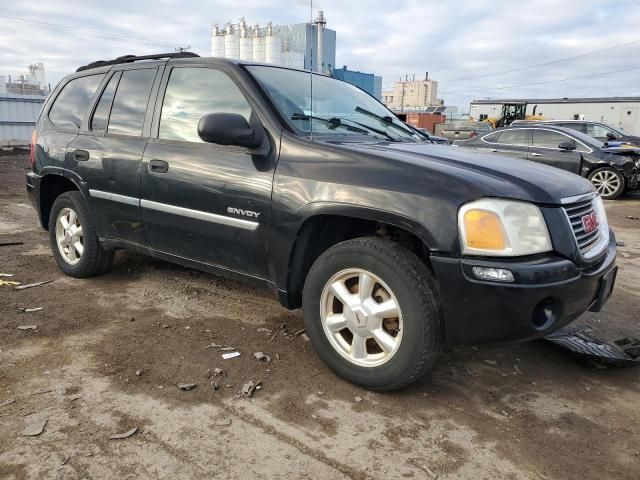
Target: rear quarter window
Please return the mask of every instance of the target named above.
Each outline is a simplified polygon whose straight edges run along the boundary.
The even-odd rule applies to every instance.
[[[152,69],[139,69],[124,71],[119,81],[111,109],[107,129],[107,133],[136,136],[141,136],[151,90],[158,69],[154,68]]]
[[[48,114],[49,119],[57,128],[74,129],[79,128],[98,87],[103,79],[104,74],[99,74],[74,79],[65,85],[60,93],[55,100]]]

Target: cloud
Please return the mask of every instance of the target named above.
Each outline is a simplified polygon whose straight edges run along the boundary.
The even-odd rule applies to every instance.
[[[7,46],[0,55],[0,75],[23,70],[26,64],[38,61],[45,63],[50,81],[55,81],[78,66],[93,60],[129,54],[146,54],[188,45],[201,54],[209,54],[211,25],[245,17],[249,23],[272,21],[277,24],[306,22],[319,9],[323,9],[328,19],[327,27],[337,31],[337,65],[381,75],[386,86],[407,73],[422,77],[426,71],[439,82],[441,95],[447,104],[467,107],[472,98],[640,95],[640,70],[546,85],[487,90],[491,88],[543,82],[640,66],[640,42],[625,47],[542,67],[482,78],[478,76],[573,56],[640,39],[637,29],[640,18],[640,3],[633,0],[558,0],[514,1],[510,0],[449,2],[427,0],[371,1],[315,0],[311,11],[309,1],[219,0],[204,2],[194,0],[86,1],[24,1],[3,4],[2,16],[22,18],[72,27],[64,30],[53,26],[35,29],[15,21],[0,18],[0,43]],[[101,33],[122,37],[118,42],[102,38]],[[157,42],[153,44],[137,42],[140,38]]]

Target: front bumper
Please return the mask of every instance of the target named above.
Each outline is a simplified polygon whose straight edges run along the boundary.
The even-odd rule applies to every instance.
[[[509,259],[502,260],[466,258],[462,259],[432,255],[431,260],[439,285],[447,344],[452,345],[475,343],[510,343],[542,337],[568,324],[589,309],[598,311],[606,301],[613,287],[617,268],[615,264],[616,244],[614,233],[610,231],[610,240],[605,254],[596,264],[584,269],[564,257],[553,256],[526,261]],[[501,283],[477,280],[472,272],[473,266],[479,266],[510,269],[514,275],[515,283]]]

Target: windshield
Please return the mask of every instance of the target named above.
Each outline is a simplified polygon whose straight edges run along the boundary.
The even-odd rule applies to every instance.
[[[390,141],[421,141],[420,137],[408,127],[379,102],[369,95],[351,84],[318,74],[313,74],[313,86],[308,72],[265,66],[248,66],[247,68],[271,98],[282,115],[297,133],[304,135],[320,135],[325,134],[351,136],[369,136]]]

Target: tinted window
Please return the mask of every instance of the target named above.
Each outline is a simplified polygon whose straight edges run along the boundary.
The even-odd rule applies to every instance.
[[[584,133],[586,133],[586,128],[584,123],[558,123],[557,125],[561,127],[569,128]]]
[[[159,138],[197,142],[202,142],[197,133],[197,125],[202,116],[211,113],[234,113],[242,115],[248,120],[251,114],[251,107],[233,81],[225,74],[217,70],[208,68],[175,68],[171,73],[164,98],[161,116]]]
[[[613,131],[605,127],[599,125],[593,124],[587,124],[587,131],[586,133],[590,136],[597,138],[601,138],[606,139],[608,132],[615,135]],[[616,134],[616,138],[618,137]]]
[[[497,143],[498,139],[499,136],[501,132],[496,132],[492,133],[481,138],[484,140],[484,141],[492,143]]]
[[[91,123],[91,129],[94,131],[99,131],[104,132],[107,128],[107,124],[112,102],[120,76],[117,72],[110,80],[104,90],[95,110]]]
[[[512,130],[507,130],[500,132],[500,135],[498,139],[498,143],[502,144],[517,145],[527,145],[528,143],[527,139],[528,129],[514,129]]]
[[[124,71],[119,82],[111,111],[108,127],[108,132],[110,133],[141,136],[148,101],[153,82],[156,74],[156,69],[142,69],[136,70]]]
[[[104,75],[94,75],[78,78],[71,81],[64,87],[56,99],[49,113],[49,118],[55,126],[63,128],[79,128],[83,118],[100,83]]]
[[[537,130],[533,130],[533,144],[535,147],[554,148],[558,148],[558,145],[563,142],[572,141],[570,138],[557,132],[546,130],[539,130],[535,129]]]

